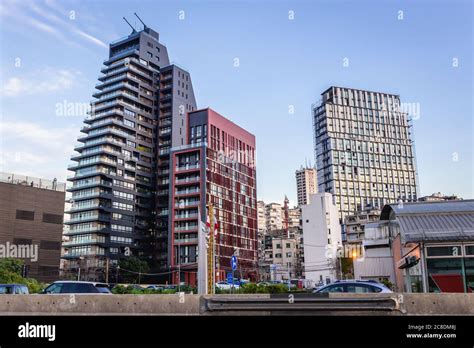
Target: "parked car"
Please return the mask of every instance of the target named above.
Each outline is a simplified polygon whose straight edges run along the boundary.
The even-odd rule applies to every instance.
[[[165,289],[165,287],[160,285],[150,285],[146,287],[146,289],[153,290],[161,291]]]
[[[232,284],[230,284],[226,281],[220,281],[215,284],[216,288],[218,288],[222,290],[230,290],[232,288]],[[234,284],[234,289],[239,289],[240,287],[240,286],[237,282],[235,283]]]
[[[252,283],[248,280],[244,279],[240,279],[237,281],[240,286],[247,285],[245,284],[250,284]]]
[[[353,280],[349,281],[337,281],[333,283],[313,290],[313,293],[393,293],[390,289],[384,285],[373,281],[364,281]]]
[[[264,281],[260,281],[262,282],[258,282],[257,285],[258,286],[268,286],[272,284],[272,283]]]
[[[51,284],[40,293],[47,294],[63,294],[70,293],[81,294],[79,293],[88,294],[111,294],[108,284],[104,283],[93,282],[83,281],[56,281]]]
[[[0,294],[29,294],[29,291],[27,286],[22,284],[0,284]]]

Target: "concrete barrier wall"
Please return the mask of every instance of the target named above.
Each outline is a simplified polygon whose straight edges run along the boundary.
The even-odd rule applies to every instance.
[[[118,315],[199,315],[199,295],[194,295],[165,294],[161,295],[95,295],[79,294],[71,295],[0,295],[0,315]]]
[[[16,295],[0,295],[0,315],[161,315],[279,315],[297,314],[328,315],[474,315],[474,294],[378,294],[374,295],[356,294],[349,296],[342,294],[330,294],[328,298],[318,297],[315,301],[312,296],[299,297],[295,295],[291,302],[290,294],[274,296],[265,294],[257,295],[223,295],[209,296],[172,294],[166,295]],[[225,306],[230,306],[228,311]]]

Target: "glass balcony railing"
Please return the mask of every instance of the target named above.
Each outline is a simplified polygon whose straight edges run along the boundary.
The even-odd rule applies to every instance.
[[[200,168],[200,164],[198,163],[196,164],[188,164],[180,166],[176,166],[176,171],[183,171],[187,170],[196,169]]]
[[[175,207],[178,208],[191,206],[195,206],[199,204],[201,202],[198,200],[194,200],[196,201],[185,201],[177,203],[175,203]]]
[[[191,177],[182,178],[180,179],[178,178],[174,181],[177,183],[182,183],[195,182],[200,180],[200,177],[198,176],[196,177]]]
[[[175,217],[177,219],[182,219],[193,218],[197,218],[198,216],[198,214],[196,213],[194,214],[176,214]]]
[[[199,227],[198,226],[196,223],[195,225],[179,226],[175,226],[175,231],[184,231],[195,230]]]
[[[200,189],[198,188],[194,189],[182,190],[177,190],[175,191],[175,195],[183,195],[196,193],[200,193]]]
[[[198,238],[185,238],[181,239],[175,239],[175,241],[173,241],[177,244],[186,243],[198,243]]]
[[[86,221],[95,220],[99,218],[99,214],[95,215],[86,215],[86,216],[70,218],[69,221],[70,223]]]
[[[102,117],[114,114],[124,115],[121,109],[116,108],[104,112],[96,113],[93,114],[86,118],[86,120],[92,120]]]
[[[63,246],[80,245],[88,244],[101,243],[105,243],[105,239],[86,239],[82,240],[73,240],[65,242],[62,243]]]
[[[96,232],[104,230],[107,227],[103,226],[93,226],[82,228],[74,228],[71,226],[72,227],[68,230],[70,231],[65,232],[64,235],[81,234],[85,233]]]

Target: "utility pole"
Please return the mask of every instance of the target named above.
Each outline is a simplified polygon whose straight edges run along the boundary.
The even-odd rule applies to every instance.
[[[109,279],[109,259],[107,256],[106,261],[106,271],[105,280],[108,285]]]
[[[181,279],[181,240],[180,229],[178,229],[178,238],[179,242],[177,248],[178,246],[178,288],[178,292],[182,292],[180,291]],[[179,206],[180,208],[184,208],[185,206],[184,200],[181,199],[179,202]]]
[[[208,294],[207,283],[208,285],[207,276],[208,272],[207,257],[206,236],[207,235],[207,227],[202,221],[200,209],[200,206],[198,206],[198,222],[199,220],[198,227],[199,227],[198,234],[198,294]]]
[[[342,265],[342,258],[340,257],[338,257],[339,265],[340,276],[340,280],[342,280],[343,276]]]
[[[119,278],[119,271],[120,267],[117,263],[116,272],[116,284],[118,284]]]
[[[79,257],[78,262],[78,275],[77,280],[80,281],[81,275],[81,261],[84,260],[84,257],[80,256],[82,257]]]
[[[287,265],[288,277],[288,289],[290,292],[291,288],[291,283],[290,268],[290,263],[291,262],[287,261]]]

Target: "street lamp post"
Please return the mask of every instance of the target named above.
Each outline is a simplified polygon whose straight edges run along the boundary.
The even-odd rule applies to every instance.
[[[84,260],[84,257],[80,256],[82,257],[79,257],[78,262],[78,275],[77,280],[80,281],[81,273],[81,261]]]
[[[119,273],[120,267],[117,263],[116,272],[116,284],[118,284],[119,278]]]

